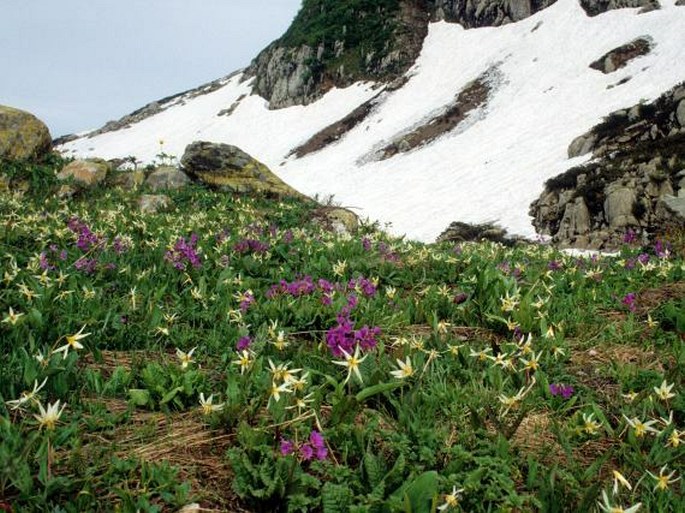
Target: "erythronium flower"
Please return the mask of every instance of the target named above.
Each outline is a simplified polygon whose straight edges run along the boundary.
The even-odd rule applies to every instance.
[[[240,369],[241,375],[247,370],[248,370],[251,365],[253,361],[253,354],[247,350],[243,350],[242,352],[238,353],[238,359],[231,362],[236,365],[239,365]]]
[[[404,379],[413,376],[414,372],[413,366],[409,356],[405,357],[405,362],[403,362],[399,359],[396,360],[398,365],[398,369],[390,372],[390,374],[396,378],[400,379]]]
[[[641,503],[638,503],[626,509],[621,506],[613,505],[609,502],[608,494],[604,490],[602,493],[602,501],[598,503],[600,509],[606,513],[634,513],[638,511],[641,506]]]
[[[615,496],[619,490],[619,485],[623,486],[632,492],[632,486],[624,476],[620,472],[616,470],[612,470],[613,478],[613,487],[612,491]]]
[[[287,383],[283,383],[280,385],[278,385],[273,381],[270,393],[270,399],[273,398],[276,402],[280,402],[281,393],[290,393],[293,391],[289,387]]]
[[[37,393],[44,387],[47,381],[46,377],[39,386],[36,379],[34,382],[33,390],[30,392],[26,391],[22,392],[20,398],[16,400],[9,401],[8,400],[6,404],[10,406],[12,410],[16,410],[20,408],[25,404],[30,401],[35,403],[40,404],[36,397]]]
[[[361,358],[359,358],[359,345],[357,345],[355,349],[354,355],[352,356],[343,349],[341,349],[346,361],[333,361],[334,364],[346,367],[348,369],[348,373],[344,383],[348,382],[353,372],[362,384],[363,382],[362,376],[359,369],[359,365],[367,358],[368,354]]]
[[[656,484],[653,491],[664,491],[668,489],[670,484],[680,481],[681,477],[673,478],[675,471],[670,472],[669,474],[665,474],[666,470],[666,466],[665,465],[661,468],[658,476],[647,470],[648,474],[656,480]]]
[[[458,507],[458,503],[461,493],[463,493],[464,489],[458,489],[454,485],[450,494],[446,494],[444,498],[444,503],[437,508],[440,512],[450,509]]]
[[[650,420],[646,422],[642,422],[641,420],[636,417],[634,417],[631,419],[623,415],[624,418],[629,425],[634,429],[634,433],[637,438],[641,438],[648,433],[657,434],[660,432],[655,428],[651,426],[657,422],[656,420]]]
[[[58,399],[55,403],[48,405],[47,410],[43,408],[42,404],[38,403],[39,410],[39,414],[34,414],[34,417],[39,421],[39,429],[45,428],[52,431],[62,414],[66,406],[66,403],[60,410],[59,405],[60,401]]]
[[[596,434],[601,426],[599,422],[593,419],[594,413],[588,414],[582,414],[583,422],[583,426],[582,428],[587,434],[592,435]]]
[[[207,416],[215,412],[219,412],[223,410],[225,403],[217,404],[213,404],[213,394],[206,399],[204,395],[201,391],[199,400],[201,409],[203,414]]]
[[[671,391],[675,384],[667,384],[667,380],[663,380],[660,387],[654,387],[653,389],[658,398],[664,401],[666,401],[671,398],[675,397],[676,394],[672,393]]]
[[[12,307],[9,307],[9,310],[8,315],[0,322],[10,324],[14,326],[16,324],[20,317],[21,317],[25,314],[21,313],[15,313]]]
[[[669,436],[666,445],[672,447],[677,448],[682,442],[681,438],[685,433],[681,432],[680,432],[676,429],[675,428]]]
[[[181,364],[181,369],[186,369],[193,361],[192,357],[194,352],[197,348],[197,346],[192,348],[189,352],[185,353],[185,352],[177,348],[176,351],[176,355],[179,360]]]
[[[66,336],[66,344],[54,350],[53,354],[63,352],[63,358],[66,359],[68,352],[70,348],[76,350],[83,349],[83,345],[79,341],[85,338],[91,334],[89,333],[82,333],[85,328],[85,324],[76,334],[72,335]]]

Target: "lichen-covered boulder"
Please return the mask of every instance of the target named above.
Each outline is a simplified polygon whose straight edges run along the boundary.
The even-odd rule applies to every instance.
[[[359,218],[355,213],[348,209],[340,207],[330,206],[322,206],[314,211],[312,215],[312,220],[318,225],[331,232],[341,235],[350,235],[355,234],[359,226]]]
[[[120,188],[124,190],[133,190],[139,188],[144,183],[146,178],[143,170],[125,170],[123,171],[113,171],[108,178],[108,182],[111,186]]]
[[[68,164],[58,173],[57,178],[61,181],[67,181],[71,180],[75,185],[88,188],[102,184],[107,177],[110,170],[110,166],[105,160],[99,159],[89,159],[85,160],[76,160]]]
[[[52,146],[52,140],[48,129],[44,123],[30,113],[17,109],[0,105],[0,158],[12,160],[32,160],[39,159],[50,151]]]
[[[191,144],[187,147],[181,161],[181,165],[185,172],[204,184],[240,193],[259,193],[277,196],[290,196],[304,198],[304,196],[277,177],[268,167],[237,147],[232,145],[199,141]]]
[[[190,183],[190,179],[187,174],[177,168],[169,166],[161,166],[154,170],[147,178],[144,184],[154,191],[165,190],[172,190],[179,189],[186,186]]]

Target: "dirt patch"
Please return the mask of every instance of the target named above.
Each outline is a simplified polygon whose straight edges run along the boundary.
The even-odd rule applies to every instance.
[[[454,129],[467,118],[470,113],[486,104],[492,90],[491,81],[492,69],[467,85],[455,98],[453,102],[445,107],[442,113],[435,116],[423,124],[414,128],[409,132],[396,137],[392,142],[379,151],[379,160],[384,160],[392,157],[400,153],[405,153],[431,142]]]
[[[638,294],[635,303],[635,315],[645,316],[667,302],[674,300],[678,300],[685,297],[685,282],[667,283],[659,287],[642,291]]]
[[[316,152],[337,141],[354,128],[364,121],[379,103],[379,95],[377,95],[365,102],[355,109],[349,114],[343,118],[320,131],[303,144],[292,150],[287,157],[295,156],[297,158],[301,158],[309,154]]]
[[[590,68],[598,70],[606,74],[612,73],[626,66],[631,61],[638,57],[646,55],[650,53],[653,47],[653,43],[651,38],[645,36],[637,39],[631,42],[616,48],[608,52],[597,60],[590,64]]]

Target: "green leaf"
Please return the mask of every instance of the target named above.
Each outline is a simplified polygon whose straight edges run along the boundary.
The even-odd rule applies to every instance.
[[[145,406],[149,404],[150,400],[150,394],[148,390],[144,389],[129,389],[129,396],[131,401],[137,406]]]
[[[405,384],[401,381],[395,381],[397,382],[383,383],[368,387],[360,391],[356,396],[356,400],[360,403],[369,398],[379,394],[393,390],[400,387]]]
[[[184,387],[180,386],[173,389],[165,394],[160,402],[160,406],[167,403],[176,397],[177,394],[183,391],[183,388]]]

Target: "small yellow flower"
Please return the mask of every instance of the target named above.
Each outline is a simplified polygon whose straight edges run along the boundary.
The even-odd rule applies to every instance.
[[[673,471],[669,474],[665,474],[666,470],[666,466],[665,465],[661,468],[658,476],[654,474],[649,471],[647,471],[650,476],[656,480],[656,484],[653,491],[664,491],[669,489],[669,485],[679,481],[682,477],[673,478],[675,471]]]
[[[69,349],[78,350],[83,349],[83,346],[79,341],[85,338],[92,333],[82,333],[86,326],[84,325],[76,334],[72,335],[66,336],[66,344],[54,350],[52,354],[63,353],[63,358],[66,359]]]
[[[616,470],[612,470],[613,476],[613,494],[616,495],[619,490],[619,485],[621,485],[628,489],[632,491],[632,486],[624,476],[620,472]]]
[[[240,367],[241,376],[247,370],[248,370],[253,362],[253,356],[248,350],[244,350],[238,354],[238,359],[231,362]]]
[[[463,493],[464,489],[458,489],[454,485],[450,494],[446,494],[444,498],[444,503],[436,508],[442,512],[451,509],[456,508],[459,502],[460,496]]]
[[[346,361],[333,361],[334,364],[346,367],[348,369],[348,373],[344,383],[348,382],[353,372],[362,384],[363,382],[362,376],[359,369],[359,365],[368,357],[368,354],[359,359],[359,345],[357,345],[355,349],[354,355],[351,355],[344,350],[341,349]]]
[[[210,415],[215,412],[219,412],[223,410],[225,403],[217,404],[213,404],[213,394],[206,399],[205,398],[204,393],[200,393],[200,399],[199,397],[200,406],[202,413],[206,416]]]
[[[667,380],[663,380],[660,387],[654,387],[653,389],[658,398],[663,401],[667,401],[667,400],[676,396],[676,394],[671,392],[671,391],[675,384],[667,384]]]

